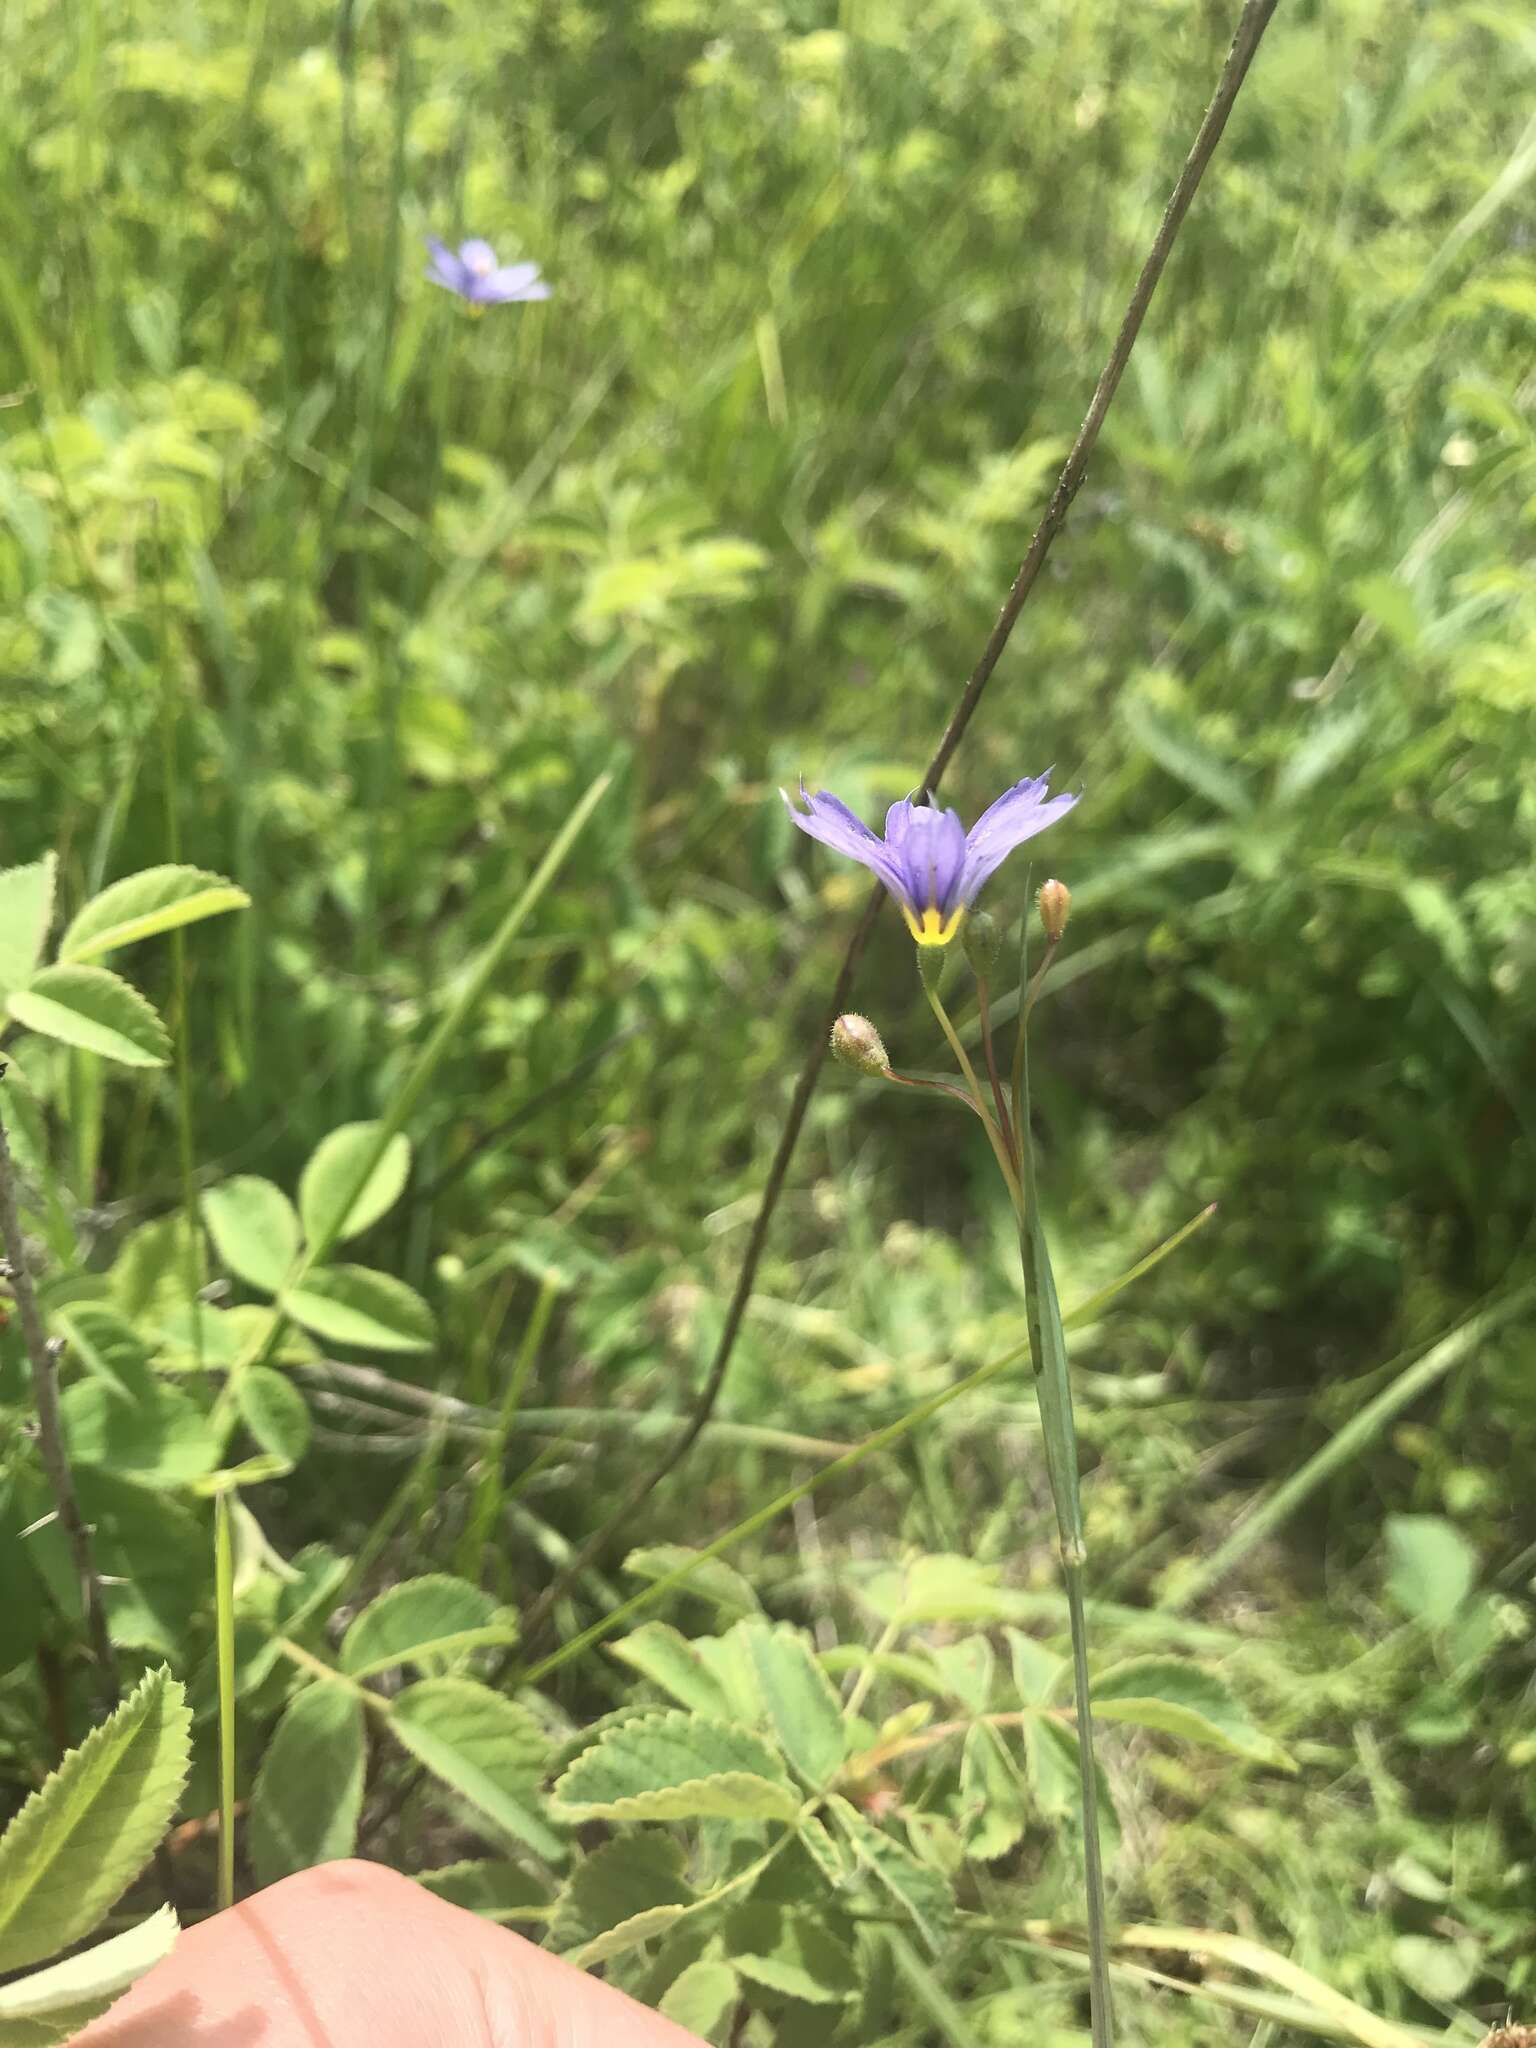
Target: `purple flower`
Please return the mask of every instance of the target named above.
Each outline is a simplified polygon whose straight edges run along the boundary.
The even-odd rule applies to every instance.
[[[786,792],[780,792],[796,824],[810,835],[871,869],[896,899],[919,945],[947,945],[984,883],[1014,848],[1041,832],[1075,805],[1077,795],[1048,796],[1048,776],[1022,780],[1003,793],[966,833],[957,811],[902,799],[887,811],[884,839],[871,832],[849,808],[829,792],[800,793],[809,810],[798,810]]]
[[[455,254],[436,238],[428,236],[427,243],[432,259],[425,276],[475,306],[518,301],[544,300],[550,296],[550,287],[541,280],[539,266],[530,261],[499,267],[493,248],[482,239],[466,239]]]

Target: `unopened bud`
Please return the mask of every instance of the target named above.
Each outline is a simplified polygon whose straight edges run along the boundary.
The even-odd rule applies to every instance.
[[[839,1016],[831,1031],[830,1042],[833,1056],[841,1063],[871,1077],[884,1078],[890,1074],[890,1062],[880,1034],[868,1019],[854,1012]]]
[[[988,912],[976,912],[967,916],[962,933],[962,941],[967,958],[979,981],[989,978],[998,957],[1002,942],[1002,933],[996,919]]]
[[[1071,895],[1065,884],[1058,880],[1046,880],[1038,892],[1037,901],[1041,922],[1048,940],[1054,943],[1060,939],[1067,925],[1071,907]]]
[[[916,948],[917,962],[921,981],[925,990],[934,995],[938,993],[949,963],[950,951],[948,945],[920,944]]]

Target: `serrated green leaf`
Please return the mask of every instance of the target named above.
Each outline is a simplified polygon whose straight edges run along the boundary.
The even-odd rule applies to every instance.
[[[537,1789],[548,1753],[548,1739],[528,1709],[467,1678],[428,1678],[404,1690],[392,1701],[388,1725],[394,1734],[432,1773],[506,1833],[551,1863],[564,1860],[566,1845],[542,1817]]]
[[[859,1987],[859,1976],[849,1951],[816,1918],[780,1906],[755,1900],[730,1917],[727,1948],[740,1975],[779,1994],[815,2004],[841,2004],[855,1995]]]
[[[65,963],[96,959],[117,948],[219,914],[250,906],[247,893],[218,875],[185,866],[162,865],[128,876],[104,889],[81,909],[64,934],[58,957]]]
[[[12,992],[25,986],[31,979],[42,952],[52,914],[57,867],[55,854],[50,852],[37,862],[0,872],[0,1007]]]
[[[1024,1835],[1027,1814],[1020,1774],[997,1729],[979,1720],[968,1730],[962,1754],[960,1777],[961,1816],[966,1854],[977,1861],[988,1862],[1007,1854]]]
[[[54,2022],[48,2037],[63,2042],[90,2019],[105,2011],[131,1984],[170,1953],[179,1931],[176,1915],[169,1906],[162,1906],[156,1913],[124,1931],[61,1962],[33,1972],[0,1988],[0,2042],[4,2039],[3,2029],[21,2021]]]
[[[847,1883],[854,1874],[856,1866],[851,1850],[833,1836],[821,1820],[812,1815],[800,1818],[797,1828],[799,1840],[827,1883],[835,1889]]]
[[[163,1668],[147,1675],[115,1712],[66,1757],[41,1788],[30,1797],[0,1839],[0,1972],[25,1968],[84,1938],[142,1869],[173,1817],[188,1767],[190,1718],[182,1686]]]
[[[742,1623],[770,1726],[785,1756],[811,1787],[821,1788],[841,1766],[847,1751],[847,1732],[838,1698],[814,1657],[806,1637],[789,1624]]]
[[[1171,1655],[1129,1659],[1098,1674],[1092,1686],[1092,1708],[1095,1720],[1127,1722],[1212,1747],[1285,1771],[1296,1768],[1282,1747],[1256,1726],[1224,1681],[1212,1671]]]
[[[641,1716],[612,1729],[579,1756],[553,1788],[556,1806],[576,1822],[599,1818],[642,1820],[697,1818],[794,1820],[800,1801],[774,1752],[750,1730],[675,1710]]]
[[[403,1192],[410,1170],[411,1152],[409,1141],[399,1132],[392,1136],[370,1171],[366,1167],[377,1150],[383,1125],[373,1121],[343,1124],[322,1139],[303,1170],[299,1187],[299,1208],[305,1236],[311,1246],[332,1245],[360,1235],[387,1213]],[[359,1176],[367,1171],[366,1182],[359,1188]]]
[[[46,968],[37,973],[26,988],[14,991],[6,1002],[11,1016],[24,1027],[72,1046],[133,1067],[164,1066],[170,1055],[170,1039],[157,1012],[131,985],[102,967],[71,965]]]
[[[1015,1618],[1023,1605],[1018,1592],[998,1585],[999,1567],[959,1554],[935,1553],[916,1558],[906,1568],[894,1568],[874,1574],[861,1589],[864,1600],[881,1618],[903,1627],[929,1621],[999,1621]]]
[[[679,1905],[663,1904],[649,1907],[569,1953],[565,1959],[579,1969],[588,1970],[670,1931],[685,1915],[688,1909]]]
[[[432,1894],[498,1924],[521,1924],[548,1919],[553,1904],[548,1890],[522,1868],[506,1860],[474,1859],[418,1874],[416,1881]]]
[[[263,1884],[297,1871],[353,1854],[363,1799],[366,1754],[363,1704],[351,1686],[324,1680],[300,1692],[286,1710],[265,1753],[251,1794],[249,1838],[253,1863]]]
[[[220,1259],[232,1275],[269,1296],[279,1292],[300,1251],[300,1221],[287,1197],[273,1183],[253,1175],[235,1176],[208,1191],[202,1198],[202,1215]]]
[[[684,1708],[720,1719],[730,1718],[730,1707],[723,1687],[706,1666],[696,1646],[668,1623],[651,1622],[609,1646],[611,1653],[670,1695]]]
[[[1009,1645],[1014,1686],[1019,1706],[1043,1706],[1051,1699],[1067,1668],[1065,1660],[1020,1630],[1009,1628],[1005,1632]]]
[[[692,1596],[709,1602],[733,1617],[760,1614],[762,1606],[749,1582],[733,1567],[717,1557],[698,1566],[676,1590],[679,1596]],[[675,1543],[640,1547],[625,1556],[624,1570],[654,1582],[691,1563],[699,1554],[696,1548]]]
[[[310,1271],[299,1286],[283,1290],[281,1304],[296,1322],[328,1341],[350,1347],[404,1353],[430,1350],[435,1340],[435,1324],[430,1308],[412,1289],[392,1276],[356,1265],[343,1265]]]
[[[343,1639],[339,1660],[342,1670],[359,1679],[409,1661],[432,1671],[440,1669],[442,1660],[478,1643],[510,1641],[515,1633],[509,1617],[503,1617],[491,1596],[467,1581],[448,1574],[431,1574],[392,1585],[357,1616]]]
[[[556,1949],[563,1952],[591,1942],[659,1906],[678,1918],[696,1897],[682,1877],[683,1851],[680,1841],[658,1831],[625,1835],[602,1844],[579,1863],[557,1899],[551,1921],[551,1935]]]
[[[955,1906],[949,1885],[936,1869],[918,1860],[911,1852],[871,1823],[840,1795],[832,1795],[827,1802],[828,1813],[848,1840],[860,1865],[864,1867],[908,1916],[930,1946],[937,1948]]]
[[[660,2002],[659,2010],[667,2018],[696,2036],[710,2039],[735,2005],[741,1988],[736,1973],[729,1964],[716,1959],[700,1958],[684,1969],[668,1988]]]
[[[309,1446],[312,1425],[309,1407],[302,1394],[286,1375],[273,1368],[253,1365],[241,1368],[231,1382],[237,1408],[248,1430],[264,1450],[291,1468],[301,1461]]]
[[[145,1486],[173,1488],[187,1485],[216,1467],[219,1451],[217,1438],[196,1402],[177,1388],[154,1382],[136,1392],[130,1403],[100,1379],[76,1381],[61,1397],[60,1407],[67,1447],[72,1463],[103,1467],[116,1476]]]
[[[996,1654],[986,1636],[972,1635],[951,1643],[936,1643],[929,1646],[929,1654],[946,1681],[953,1697],[973,1715],[983,1715],[990,1707],[996,1667]]]
[[[1445,1518],[1431,1515],[1397,1515],[1387,1518],[1386,1533],[1389,1562],[1386,1586],[1401,1608],[1412,1619],[1431,1629],[1445,1629],[1457,1616],[1476,1580],[1477,1554],[1461,1531]]]

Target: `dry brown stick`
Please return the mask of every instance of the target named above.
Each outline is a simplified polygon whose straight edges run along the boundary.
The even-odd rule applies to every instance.
[[[58,1390],[58,1343],[47,1338],[28,1266],[17,1201],[15,1169],[4,1119],[0,1116],[0,1246],[5,1254],[24,1345],[32,1367],[39,1453],[80,1584],[88,1638],[97,1670],[97,1689],[103,1709],[109,1711],[119,1703],[116,1662],[108,1635],[101,1580],[94,1561],[91,1532],[81,1512],[65,1448]]]
[[[1246,0],[1229,53],[1188,155],[1176,181],[1081,426],[995,624],[942,735],[924,778],[924,788],[934,791],[969,724],[1076,495],[1170,253],[1278,0]],[[688,1425],[621,1501],[526,1613],[524,1643],[529,1646],[577,1575],[604,1549],[611,1537],[687,1454],[711,1417],[721,1390],[807,1109],[819,1078],[832,1025],[845,1008],[857,965],[885,891],[877,884],[851,939],[826,1008],[799,1074],[711,1365]]]

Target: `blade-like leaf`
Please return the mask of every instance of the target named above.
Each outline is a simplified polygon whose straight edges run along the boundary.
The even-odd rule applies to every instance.
[[[425,1679],[401,1692],[392,1703],[389,1724],[393,1733],[427,1769],[502,1830],[549,1862],[564,1861],[567,1846],[542,1818],[537,1788],[548,1752],[548,1740],[529,1710],[473,1681],[450,1677]]]
[[[0,1007],[12,992],[25,986],[32,977],[42,951],[52,913],[56,874],[56,857],[50,852],[40,861],[0,872]]]
[[[353,1264],[310,1271],[300,1285],[283,1291],[281,1304],[295,1321],[326,1340],[349,1347],[395,1352],[418,1352],[430,1349],[435,1339],[435,1323],[429,1306],[407,1285],[389,1275]]]
[[[209,1190],[202,1198],[202,1215],[222,1262],[235,1277],[266,1294],[277,1294],[299,1254],[300,1221],[286,1195],[272,1183],[258,1176],[236,1176]]]
[[[370,1172],[367,1163],[377,1153],[383,1126],[375,1121],[342,1125],[323,1138],[304,1168],[299,1187],[299,1208],[306,1240],[312,1247],[329,1246],[359,1235],[386,1214],[402,1194],[409,1174],[411,1154],[408,1138],[398,1132],[391,1136]],[[359,1188],[359,1176],[366,1174],[366,1180]]]
[[[7,1006],[12,1017],[26,1028],[66,1044],[131,1066],[154,1067],[167,1063],[171,1042],[157,1011],[129,984],[105,969],[92,966],[64,965],[42,969],[25,988],[11,993]]]
[[[251,1793],[250,1842],[255,1870],[263,1883],[353,1853],[362,1803],[366,1759],[363,1706],[352,1686],[328,1680],[305,1688],[289,1705],[267,1749]]]
[[[166,865],[144,870],[112,884],[84,906],[66,930],[60,947],[59,960],[69,963],[98,958],[115,949],[217,914],[250,906],[247,893],[220,876],[186,866]]]
[[[1257,1727],[1219,1675],[1178,1657],[1148,1656],[1128,1660],[1099,1673],[1092,1685],[1092,1707],[1095,1720],[1127,1722],[1217,1748],[1279,1769],[1292,1770],[1295,1766],[1279,1744]]]
[[[358,1679],[408,1661],[439,1670],[442,1659],[480,1643],[510,1641],[515,1631],[489,1594],[466,1581],[447,1574],[431,1574],[390,1586],[356,1617],[343,1640],[339,1659],[342,1669]]]
[[[141,1870],[173,1817],[188,1767],[190,1718],[182,1686],[163,1668],[147,1675],[116,1711],[68,1755],[40,1789],[30,1797],[0,1839],[0,1972],[25,1968],[84,1938]]]
[[[760,1738],[743,1728],[675,1710],[641,1716],[611,1728],[575,1761],[553,1788],[556,1804],[571,1820],[597,1819],[656,1820],[704,1817],[793,1821],[801,1803],[776,1755]]]

